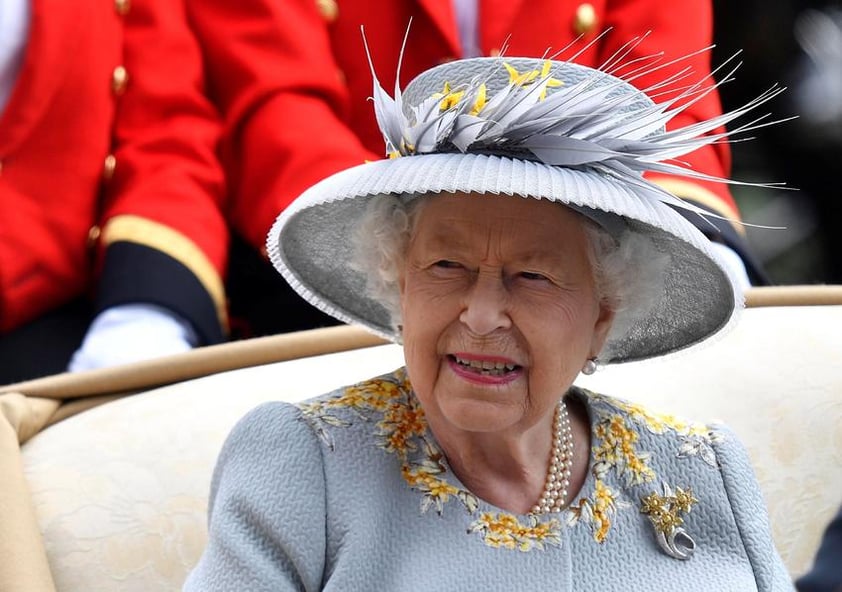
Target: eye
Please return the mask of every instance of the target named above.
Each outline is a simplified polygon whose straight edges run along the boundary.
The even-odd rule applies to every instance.
[[[532,281],[548,281],[547,276],[537,272],[522,272],[518,275],[524,279]]]
[[[449,259],[440,259],[435,261],[428,267],[428,271],[435,277],[441,280],[451,280],[464,277],[466,272],[465,266],[461,263],[457,261]]]

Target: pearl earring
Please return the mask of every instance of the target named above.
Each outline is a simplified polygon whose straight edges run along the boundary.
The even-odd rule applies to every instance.
[[[584,364],[582,369],[582,373],[586,375],[592,375],[598,370],[598,366],[596,358],[589,358]]]

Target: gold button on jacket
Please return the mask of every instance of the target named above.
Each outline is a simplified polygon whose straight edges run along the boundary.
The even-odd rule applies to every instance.
[[[594,6],[589,3],[583,3],[577,7],[575,14],[573,29],[577,35],[590,34],[596,29],[597,23],[597,15]]]
[[[124,66],[118,66],[113,70],[112,81],[112,90],[117,95],[121,95],[125,90],[128,83],[128,73]]]
[[[113,177],[116,167],[117,162],[116,157],[112,154],[108,154],[104,160],[103,171],[103,176],[107,181]]]
[[[334,22],[338,16],[338,6],[336,0],[315,0],[320,13],[327,22]]]
[[[131,0],[115,0],[115,9],[118,15],[123,16],[127,15],[130,9],[131,4]]]

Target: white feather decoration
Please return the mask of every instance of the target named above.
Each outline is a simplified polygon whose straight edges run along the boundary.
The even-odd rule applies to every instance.
[[[679,199],[643,177],[644,172],[650,171],[718,182],[771,187],[782,184],[740,182],[695,171],[675,160],[705,145],[733,140],[733,136],[783,121],[768,121],[769,113],[726,132],[713,133],[775,97],[785,89],[776,85],[743,106],[713,118],[666,132],[667,122],[732,78],[738,64],[718,82],[707,84],[719,70],[684,88],[675,97],[657,104],[652,100],[693,74],[685,68],[653,86],[637,90],[631,82],[683,59],[663,63],[659,54],[625,60],[642,38],[631,40],[597,69],[590,69],[586,77],[571,81],[565,69],[570,62],[535,59],[536,69],[520,74],[508,63],[521,58],[480,58],[488,62],[488,74],[454,82],[432,92],[417,104],[406,107],[397,82],[393,99],[380,85],[369,56],[373,79],[375,115],[385,141],[387,155],[392,158],[443,152],[482,153],[532,160],[552,166],[588,168],[637,186],[656,199],[705,215],[712,214]],[[502,68],[508,68],[509,83],[488,95],[489,79],[499,77]]]

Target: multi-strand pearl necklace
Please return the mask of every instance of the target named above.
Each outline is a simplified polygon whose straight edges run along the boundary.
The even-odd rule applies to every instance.
[[[543,491],[537,502],[531,510],[532,514],[558,513],[563,509],[567,498],[573,461],[573,439],[567,407],[563,398],[556,408],[553,425],[553,439],[550,462]]]

